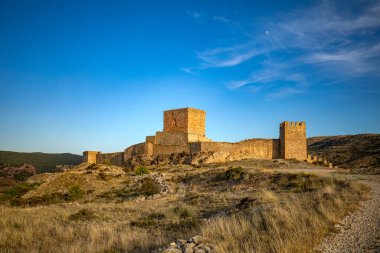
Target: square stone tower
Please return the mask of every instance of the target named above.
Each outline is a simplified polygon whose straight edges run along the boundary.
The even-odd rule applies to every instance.
[[[97,163],[97,157],[96,159],[97,154],[99,154],[102,152],[98,151],[84,151],[83,154],[83,163]]]
[[[303,161],[307,159],[307,154],[306,131],[306,122],[291,122],[285,121],[280,124],[280,151],[282,159],[295,159]]]
[[[164,127],[163,132],[179,132],[193,134],[203,137],[205,136],[205,128],[206,112],[202,110],[191,108],[184,108],[180,109],[176,109],[172,110],[164,111]]]

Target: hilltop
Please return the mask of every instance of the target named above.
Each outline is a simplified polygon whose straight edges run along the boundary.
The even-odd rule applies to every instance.
[[[368,174],[380,174],[380,134],[360,134],[356,135],[325,136],[307,138],[308,149],[308,153],[326,157],[328,160],[341,167],[350,169],[354,172]]]
[[[9,164],[13,166],[20,166],[24,164],[28,164],[32,165],[36,168],[39,173],[44,172],[49,172],[53,171],[56,167],[56,165],[79,165],[82,161],[82,156],[68,153],[55,154],[36,152],[30,153],[22,152],[4,151],[0,151],[0,164]]]

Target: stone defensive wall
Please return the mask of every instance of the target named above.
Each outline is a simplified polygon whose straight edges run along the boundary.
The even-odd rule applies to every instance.
[[[153,144],[149,142],[134,145],[126,149],[124,155],[124,160],[136,155],[141,155],[156,156],[162,154],[182,153],[183,152],[187,153],[208,152],[220,152],[229,153],[231,157],[245,157],[241,159],[246,159],[250,158],[255,159],[276,159],[280,158],[280,143],[279,139],[249,139],[235,143],[223,142],[191,142],[184,145],[172,145]]]
[[[234,143],[224,142],[199,142],[190,144],[190,153],[203,152],[223,152],[227,153],[232,157],[243,157],[240,159],[276,159],[280,158],[280,144],[279,139],[249,139]]]
[[[117,152],[113,153],[100,153],[96,155],[96,163],[99,164],[105,164],[109,163],[120,167],[124,166],[124,152]]]
[[[137,155],[143,155],[150,157],[175,153],[195,153],[199,152],[212,153],[224,159],[232,160],[247,159],[295,159],[303,161],[307,161],[306,128],[306,122],[290,122],[286,121],[280,124],[279,139],[249,139],[234,143],[224,142],[215,142],[205,136],[205,128],[206,112],[193,108],[184,108],[172,110],[164,111],[163,116],[163,131],[156,132],[155,135],[147,136],[145,142],[133,145],[129,147],[122,152],[111,153],[105,154],[98,151],[87,151],[83,152],[84,162],[93,163],[110,163],[115,165],[122,166],[130,158]]]

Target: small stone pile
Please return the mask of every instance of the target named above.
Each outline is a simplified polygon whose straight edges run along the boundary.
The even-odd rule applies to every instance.
[[[209,243],[207,239],[200,235],[198,235],[193,237],[188,240],[178,239],[177,242],[173,242],[168,246],[164,248],[158,250],[153,253],[217,253],[218,251],[215,245]]]

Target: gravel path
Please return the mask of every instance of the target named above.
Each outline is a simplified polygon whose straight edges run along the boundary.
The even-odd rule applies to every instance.
[[[342,226],[339,227],[340,231],[336,235],[326,239],[318,248],[319,251],[327,253],[346,252],[358,253],[365,252],[373,252],[380,253],[380,176],[366,176],[362,182],[371,187],[373,191],[371,199],[362,203],[361,207],[355,212],[345,218],[342,223]]]

